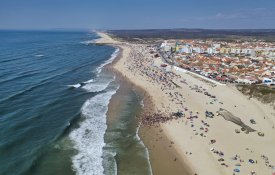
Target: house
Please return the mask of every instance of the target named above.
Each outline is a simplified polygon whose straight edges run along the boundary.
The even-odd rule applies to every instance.
[[[171,51],[172,47],[168,45],[165,45],[163,49],[166,53],[167,52]]]
[[[208,47],[207,50],[208,55],[209,54],[213,54],[214,53],[214,49],[212,47]]]
[[[203,53],[204,52],[202,48],[198,47],[193,47],[193,51],[197,53]]]

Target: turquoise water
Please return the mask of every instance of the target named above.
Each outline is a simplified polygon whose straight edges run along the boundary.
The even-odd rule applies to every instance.
[[[114,75],[102,70],[103,66],[109,63],[117,55],[117,49],[107,46],[98,46],[86,43],[98,37],[93,33],[79,32],[50,32],[24,31],[0,31],[0,134],[0,175],[37,174],[42,175],[61,174],[86,174],[122,174],[118,171],[122,165],[127,167],[124,174],[137,168],[124,161],[123,150],[128,151],[119,143],[126,141],[140,147],[139,151],[132,151],[130,156],[140,164],[148,167],[148,158],[144,147],[133,133],[136,129],[134,114],[136,110],[129,110],[128,115],[128,120],[122,128],[133,137],[115,136],[118,142],[117,147],[113,147],[112,151],[121,156],[114,162],[107,162],[105,146],[110,144],[109,130],[114,127],[120,128],[117,124],[124,120],[123,111],[128,111],[127,102],[117,115],[118,122],[107,127],[106,117],[109,101],[116,92],[119,86],[114,80]],[[133,94],[124,94],[134,102],[131,107],[136,106],[139,102]],[[143,159],[139,158],[138,154],[142,154]],[[119,162],[119,166],[111,166]]]

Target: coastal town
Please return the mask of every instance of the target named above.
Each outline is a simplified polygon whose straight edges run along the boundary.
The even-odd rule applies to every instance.
[[[134,43],[115,40],[103,33],[98,34],[102,37],[96,42],[109,44],[120,49],[121,55],[118,61],[112,67],[135,86],[141,87],[144,91],[144,108],[139,117],[140,125],[139,135],[149,150],[150,160],[154,174],[183,174],[197,175],[208,174],[227,175],[246,174],[254,175],[275,173],[273,144],[274,140],[274,110],[272,106],[262,104],[254,99],[248,98],[235,88],[235,83],[220,81],[216,78],[222,70],[230,69],[218,57],[232,59],[232,65],[242,61],[233,60],[241,55],[229,55],[218,53],[192,53],[186,53],[186,45],[177,43],[177,41],[167,41],[160,45]],[[254,61],[249,59],[250,55],[244,56],[256,68],[260,65],[266,65],[264,70],[268,74],[258,77],[258,81],[262,77],[273,81],[274,69],[274,61],[262,53],[262,58],[253,64]],[[222,77],[235,76],[233,69],[224,73]],[[249,74],[241,71],[235,78],[240,78]],[[198,64],[199,58],[206,59],[202,64]],[[210,71],[216,71],[217,76],[213,77]],[[207,70],[207,66],[209,70],[208,75],[201,73]],[[266,84],[271,87],[272,83]],[[256,82],[261,84],[264,82]]]
[[[233,42],[206,40],[167,40],[162,42],[159,48],[161,55],[169,62],[179,67],[219,82],[226,83],[251,84],[258,84],[275,85],[275,44],[271,42],[267,42],[259,40],[249,41],[242,41],[238,40]]]

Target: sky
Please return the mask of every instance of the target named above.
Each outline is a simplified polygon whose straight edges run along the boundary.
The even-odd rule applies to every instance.
[[[181,28],[194,28],[217,29],[275,29],[275,0],[0,0],[0,29],[31,29],[35,30],[54,29],[158,29]]]

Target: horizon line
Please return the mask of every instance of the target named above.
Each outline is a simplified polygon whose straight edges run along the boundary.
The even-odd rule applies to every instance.
[[[33,29],[16,29],[10,28],[4,29],[6,28],[0,28],[0,31],[104,31],[102,30],[107,31],[118,30],[116,31],[123,30],[127,30],[131,31],[138,30],[275,30],[275,28],[182,28],[178,27],[180,28],[133,28],[129,29],[125,28],[113,29],[101,28],[95,29],[97,28],[92,29],[94,28],[55,28]]]

